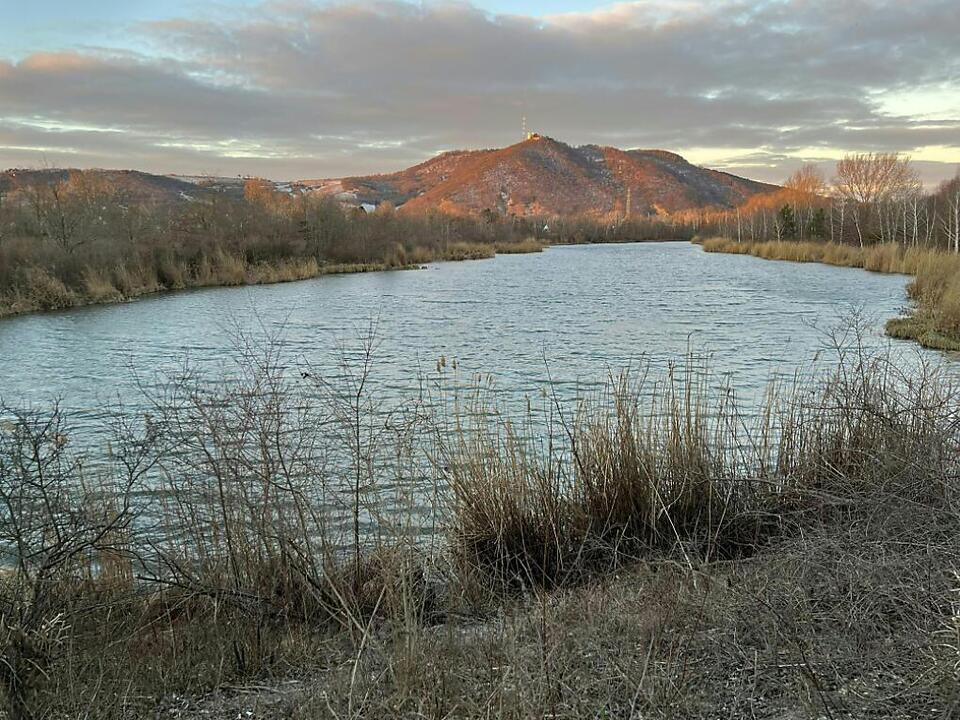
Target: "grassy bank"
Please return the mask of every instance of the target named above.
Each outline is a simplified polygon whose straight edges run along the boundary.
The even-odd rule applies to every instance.
[[[908,274],[915,277],[908,286],[908,296],[916,303],[908,316],[889,320],[885,329],[891,337],[913,340],[926,347],[943,350],[960,351],[960,255],[939,250],[907,248],[897,244],[874,245],[863,248],[824,242],[743,242],[719,237],[702,240],[704,251],[750,255],[766,259],[799,262],[815,262],[838,266],[861,268],[875,272]]]
[[[0,317],[98,304],[124,302],[155,293],[207,287],[222,287],[289,282],[317,277],[326,274],[339,274],[398,269],[415,266],[398,266],[379,263],[357,263],[321,265],[315,259],[289,260],[276,263],[262,263],[250,264],[241,258],[232,257],[224,253],[197,268],[182,267],[166,268],[172,277],[162,279],[155,273],[141,270],[131,271],[124,267],[118,267],[111,271],[85,270],[81,287],[70,287],[42,268],[27,268],[22,271],[23,280],[12,292],[0,299]]]
[[[342,274],[417,268],[428,262],[488,259],[496,255],[541,252],[545,246],[533,239],[492,244],[457,242],[436,250],[420,246],[408,252],[399,245],[385,261],[331,263],[318,261],[316,257],[297,257],[268,260],[251,260],[243,254],[217,250],[190,262],[166,259],[156,264],[144,262],[133,266],[122,264],[97,269],[86,267],[80,270],[74,282],[66,282],[51,271],[40,266],[19,267],[16,281],[0,298],[0,317],[96,304],[123,302],[154,293],[206,287],[223,287],[290,282],[332,274]]]
[[[208,385],[189,374],[154,392],[145,421],[114,413],[109,464],[91,465],[74,445],[70,420],[57,410],[4,408],[0,445],[0,534],[8,568],[0,584],[0,685],[13,718],[266,717],[648,717],[787,716],[947,717],[959,707],[960,613],[953,602],[958,585],[958,429],[955,390],[937,371],[901,373],[882,357],[849,359],[830,380],[771,393],[759,412],[744,413],[710,374],[693,362],[656,382],[623,374],[597,394],[536,417],[510,416],[478,390],[450,400],[447,413],[427,412],[423,399],[387,408],[371,394],[372,341],[358,349],[334,388],[306,373],[281,373],[276,354],[245,350],[235,383]]]
[[[311,277],[326,273],[412,267],[436,260],[460,260],[492,257],[497,252],[533,252],[542,248],[533,238],[537,227],[532,221],[489,214],[482,217],[456,216],[440,212],[400,213],[387,205],[371,213],[343,206],[330,197],[275,192],[272,185],[251,179],[242,196],[205,189],[199,196],[179,199],[130,195],[121,184],[111,184],[95,173],[76,171],[41,178],[0,191],[0,315],[127,300],[154,292],[188,288],[280,282]]]

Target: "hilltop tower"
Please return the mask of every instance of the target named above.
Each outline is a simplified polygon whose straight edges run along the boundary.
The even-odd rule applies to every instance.
[[[524,114],[522,117],[522,136],[524,141],[531,140],[537,140],[541,137],[538,133],[528,130],[527,123],[527,119]]]

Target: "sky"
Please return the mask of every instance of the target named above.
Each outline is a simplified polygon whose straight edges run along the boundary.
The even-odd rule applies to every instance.
[[[258,175],[280,180],[331,177],[398,170],[450,149],[500,147],[520,140],[523,115],[532,129],[569,143],[670,149],[697,163],[776,183],[806,161],[821,164],[829,176],[834,162],[849,152],[890,151],[909,153],[929,186],[954,175],[960,165],[960,19],[955,0],[647,0],[611,3],[601,0],[475,1],[330,0],[0,0],[0,167],[109,167],[184,174]]]

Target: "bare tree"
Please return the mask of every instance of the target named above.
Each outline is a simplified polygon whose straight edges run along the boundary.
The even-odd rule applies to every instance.
[[[69,452],[69,430],[57,405],[49,412],[37,412],[0,405],[0,417],[12,418],[0,435],[0,545],[5,563],[5,576],[0,588],[0,681],[12,720],[34,718],[32,697],[53,659],[70,632],[71,623],[87,609],[65,600],[63,587],[79,578],[112,575],[130,583],[129,534],[135,515],[130,500],[151,463],[150,438],[141,438],[138,451],[125,456],[125,463],[115,479],[101,484],[88,483],[81,456]]]
[[[960,171],[955,178],[942,184],[935,195],[944,199],[946,210],[945,215],[940,221],[945,236],[947,247],[960,254]]]
[[[861,247],[865,244],[865,234],[869,233],[868,221],[871,211],[876,212],[881,239],[889,239],[890,233],[889,223],[885,224],[884,207],[892,201],[901,201],[915,193],[919,185],[918,177],[908,157],[895,153],[867,153],[848,155],[838,162],[834,182],[834,189],[842,199],[850,202],[852,215]]]

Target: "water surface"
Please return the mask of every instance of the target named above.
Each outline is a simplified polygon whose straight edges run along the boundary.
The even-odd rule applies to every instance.
[[[555,247],[541,254],[500,256],[493,260],[433,264],[425,270],[330,276],[290,284],[201,290],[153,296],[127,304],[92,307],[0,320],[0,397],[8,403],[45,403],[57,397],[81,425],[93,421],[118,398],[134,409],[142,399],[137,383],[179,368],[187,357],[193,366],[214,377],[221,376],[235,351],[233,339],[238,328],[255,337],[264,333],[282,335],[287,362],[333,372],[339,342],[351,340],[378,316],[378,347],[374,376],[379,390],[397,396],[413,391],[442,355],[464,378],[476,373],[493,374],[500,392],[517,399],[537,392],[548,373],[566,394],[602,380],[607,371],[646,362],[656,371],[683,357],[689,348],[709,356],[712,370],[730,375],[739,392],[748,394],[763,387],[773,375],[808,368],[829,343],[827,333],[859,310],[868,321],[867,343],[883,346],[882,322],[904,306],[906,277],[818,265],[771,262],[743,256],[704,253],[698,246],[682,243]]]

